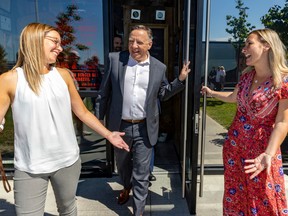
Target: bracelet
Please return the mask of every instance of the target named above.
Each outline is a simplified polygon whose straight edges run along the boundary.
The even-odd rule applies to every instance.
[[[272,157],[274,156],[266,152],[264,152],[265,154],[271,157]]]

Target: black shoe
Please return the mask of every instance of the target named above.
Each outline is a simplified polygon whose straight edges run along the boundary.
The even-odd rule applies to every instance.
[[[149,184],[148,187],[151,187],[152,185],[152,184],[149,180]]]
[[[149,181],[156,181],[156,178],[151,172],[149,176]]]

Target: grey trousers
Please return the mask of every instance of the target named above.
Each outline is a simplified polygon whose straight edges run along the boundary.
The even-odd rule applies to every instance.
[[[68,167],[59,170],[52,173],[42,174],[32,174],[21,171],[16,169],[14,175],[14,195],[15,207],[17,216],[29,215],[30,216],[42,216],[44,212],[46,197],[49,180],[50,180],[54,192],[57,205],[57,209],[60,215],[75,216],[77,215],[76,194],[77,187],[81,169],[81,162],[80,157],[74,164]]]
[[[128,144],[130,148],[130,153],[123,150],[115,148],[116,161],[118,172],[123,184],[124,188],[128,189],[132,187],[133,195],[133,212],[135,216],[138,216],[143,214],[145,206],[148,193],[149,182],[148,178],[150,173],[149,169],[151,158],[152,151],[152,147],[149,141],[146,122],[136,124],[128,123],[122,120],[120,131],[125,132],[124,141]]]

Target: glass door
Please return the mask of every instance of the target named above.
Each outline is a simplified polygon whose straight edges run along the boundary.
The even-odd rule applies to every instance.
[[[226,132],[223,127],[219,129],[218,124],[210,117],[202,113],[208,111],[204,109],[217,105],[213,98],[206,98],[204,104],[204,99],[200,92],[201,88],[205,81],[205,66],[206,62],[205,57],[206,52],[205,33],[204,25],[205,19],[205,7],[204,2],[187,1],[186,0],[184,8],[189,8],[189,2],[191,3],[190,8],[190,14],[196,14],[194,17],[188,16],[189,10],[185,10],[186,15],[184,19],[184,26],[190,21],[189,28],[185,29],[184,37],[183,41],[189,41],[184,43],[183,47],[189,47],[188,54],[192,71],[190,75],[187,87],[186,104],[186,115],[183,116],[183,122],[186,122],[186,134],[183,146],[183,158],[182,165],[183,169],[182,173],[183,195],[186,199],[188,204],[189,210],[191,214],[200,214],[197,211],[197,206],[203,204],[207,198],[207,193],[203,188],[205,184],[209,184],[203,176],[208,174],[211,176],[215,174],[223,174],[222,151],[222,145]]]
[[[190,213],[192,214],[196,214],[196,209],[197,191],[199,178],[198,173],[199,173],[198,154],[199,149],[200,115],[200,105],[201,73],[203,61],[202,56],[203,51],[202,46],[202,42],[203,2],[201,1],[191,1],[187,0],[183,2],[184,4],[184,11],[183,40],[184,42],[183,47],[187,49],[183,55],[185,60],[183,61],[190,60],[191,72],[186,87],[184,115],[183,114],[184,129],[185,133],[183,142],[182,177],[183,197],[185,197],[187,201]]]
[[[224,171],[222,157],[222,149],[228,129],[232,122],[236,112],[236,104],[226,103],[211,97],[198,97],[197,88],[200,93],[199,80],[195,76],[201,77],[200,83],[207,85],[212,89],[229,92],[233,90],[239,79],[241,72],[246,67],[245,60],[241,55],[241,41],[247,38],[236,39],[227,30],[232,28],[228,23],[227,16],[235,20],[239,19],[249,26],[254,26],[254,29],[264,28],[263,17],[273,11],[274,4],[270,3],[261,6],[260,10],[258,1],[246,3],[242,5],[237,5],[238,2],[229,1],[229,7],[227,4],[227,11],[223,11],[217,0],[209,0],[203,1],[204,7],[198,8],[197,12],[202,11],[203,37],[201,38],[202,48],[197,50],[197,42],[194,49],[190,52],[202,55],[200,60],[195,57],[189,58],[195,60],[195,64],[201,65],[199,71],[195,70],[194,80],[189,81],[189,89],[196,91],[187,97],[192,101],[188,103],[187,126],[187,140],[185,144],[187,148],[185,163],[186,167],[184,184],[189,208],[191,213],[201,215],[212,211],[216,215],[222,215],[222,203],[224,187]],[[213,77],[214,71],[224,66],[226,73],[224,85],[219,85]],[[287,138],[281,146],[282,151],[284,170],[287,169]],[[198,137],[195,133],[195,126],[198,120],[195,115],[199,109],[201,119]],[[244,27],[237,26],[234,31],[243,30]],[[201,209],[205,209],[205,212],[197,211],[197,206],[201,206]],[[279,10],[284,7],[285,2],[280,2]],[[208,37],[206,37],[205,32],[208,28]],[[191,8],[191,15],[193,10],[193,5]],[[193,36],[192,30],[189,36]],[[211,1],[211,9],[207,10],[210,6]],[[218,13],[221,8],[221,14]]]

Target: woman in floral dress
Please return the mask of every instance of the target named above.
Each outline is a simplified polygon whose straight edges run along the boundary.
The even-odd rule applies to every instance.
[[[205,86],[202,88],[202,92],[212,96],[225,102],[237,102],[237,110],[236,115],[229,129],[227,138],[224,145],[223,152],[224,174],[225,188],[223,200],[223,215],[236,216],[240,215],[273,216],[288,215],[287,203],[285,195],[284,174],[282,166],[282,159],[280,147],[288,132],[288,70],[287,66],[285,48],[278,35],[275,31],[268,29],[253,30],[249,35],[242,51],[246,58],[246,65],[248,66],[244,71],[239,82],[233,92],[220,92],[214,91]]]

